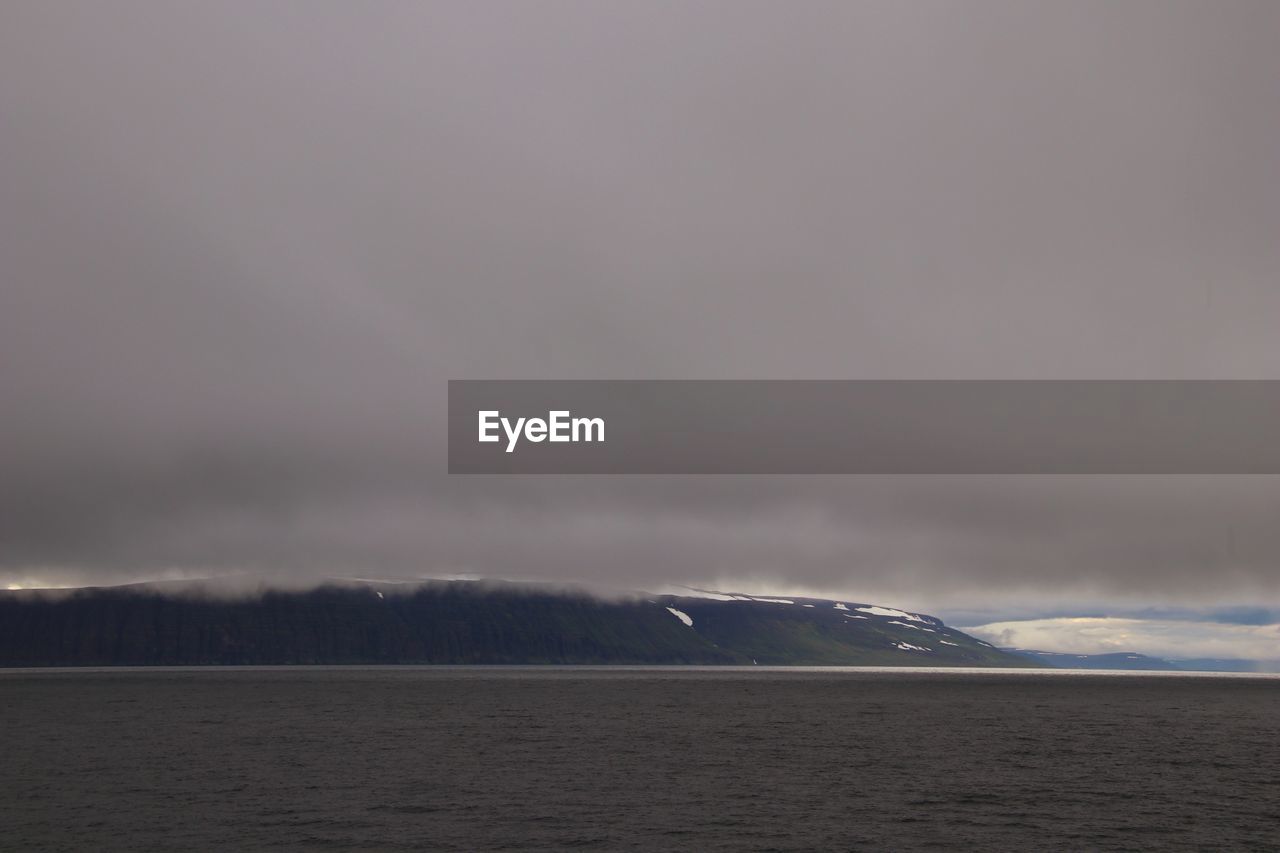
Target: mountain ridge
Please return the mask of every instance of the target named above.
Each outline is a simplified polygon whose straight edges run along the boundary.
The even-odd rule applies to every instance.
[[[1054,652],[1001,646],[1001,650],[1027,658],[1041,667],[1107,671],[1209,672],[1266,674],[1280,672],[1280,660],[1232,658],[1196,658],[1162,657],[1133,652],[1120,652],[1085,654]]]
[[[311,588],[281,588],[248,582],[227,586],[202,581],[61,590],[0,591],[0,666],[395,664],[614,664],[953,666],[1031,666],[1029,662],[948,626],[936,617],[873,604],[804,597],[772,597],[689,589],[687,595],[636,593],[606,597],[586,590],[486,580],[390,581],[335,579]]]

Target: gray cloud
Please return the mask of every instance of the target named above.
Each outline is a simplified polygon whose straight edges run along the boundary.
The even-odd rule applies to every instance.
[[[237,569],[303,576],[371,568],[403,574],[461,571],[633,584],[718,580],[894,595],[902,604],[1000,600],[1278,601],[1277,478],[798,478],[452,479],[443,473],[446,378],[1280,378],[1279,295],[1280,63],[1271,44],[1280,9],[1268,2],[1007,3],[435,4],[11,4],[0,12],[0,98],[6,125],[0,157],[0,580],[76,583]]]

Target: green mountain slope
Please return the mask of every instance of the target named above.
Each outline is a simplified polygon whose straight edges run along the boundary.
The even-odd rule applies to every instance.
[[[336,582],[315,589],[230,595],[197,586],[177,589],[148,585],[55,592],[26,591],[0,593],[0,666],[125,665],[442,664],[734,664],[1026,666],[1027,659],[1004,653],[928,617],[884,608],[811,599],[775,600],[692,592],[689,596],[636,596],[615,600],[504,583],[450,582],[413,583]]]

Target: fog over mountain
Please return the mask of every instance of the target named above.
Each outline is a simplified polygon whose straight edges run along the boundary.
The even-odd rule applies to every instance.
[[[0,8],[0,272],[0,586],[84,585],[239,572],[276,577],[477,575],[657,588],[665,584],[847,596],[942,614],[965,610],[967,626],[1069,611],[1111,616],[1150,606],[1280,605],[1280,477],[449,477],[445,472],[445,381],[451,378],[1280,378],[1280,162],[1280,6],[1266,2],[895,3],[343,4],[296,1],[271,4],[13,3]]]

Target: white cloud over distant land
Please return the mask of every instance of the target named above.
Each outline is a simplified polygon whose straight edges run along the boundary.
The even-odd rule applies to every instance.
[[[1174,620],[1157,620],[1105,617],[1069,617],[1000,622],[961,629],[999,646],[1078,654],[1099,654],[1119,652],[1132,652],[1167,658],[1207,658],[1280,659],[1280,624],[1250,625]]]

